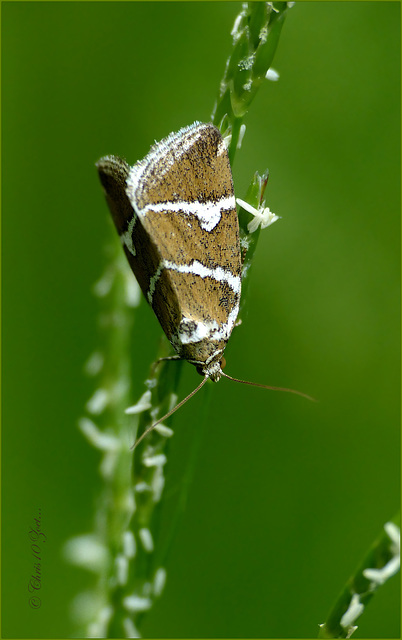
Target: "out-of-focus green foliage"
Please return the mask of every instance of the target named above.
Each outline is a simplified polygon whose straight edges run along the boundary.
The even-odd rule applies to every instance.
[[[186,511],[171,551],[165,592],[142,630],[147,637],[315,637],[332,603],[385,522],[392,517],[399,503],[399,445],[400,5],[392,2],[299,3],[288,12],[274,61],[281,80],[263,84],[245,120],[248,130],[234,167],[235,193],[243,199],[254,172],[270,171],[265,202],[282,219],[260,233],[242,326],[234,331],[227,352],[227,374],[269,384],[297,388],[316,397],[319,403],[220,381],[213,389],[209,427],[204,437]],[[143,3],[6,3],[2,4],[3,270],[3,555],[3,635],[17,637],[64,637],[72,633],[67,608],[74,594],[91,586],[91,576],[64,563],[60,551],[65,539],[91,529],[94,497],[98,494],[97,456],[75,427],[93,387],[82,373],[83,362],[100,342],[95,330],[97,303],[89,291],[104,269],[103,247],[110,233],[107,211],[93,162],[107,152],[124,156],[131,164],[146,154],[152,142],[196,120],[208,121],[231,46],[230,31],[239,3]],[[160,524],[169,523],[194,433],[194,418],[202,409],[202,392],[175,416],[168,502]],[[398,580],[390,579],[369,606],[354,637],[392,638],[400,635]],[[134,326],[133,403],[140,395],[151,357],[156,352],[161,329],[146,304],[141,305]],[[40,508],[46,541],[42,546],[42,607],[31,609],[27,584],[34,569],[29,531]],[[192,367],[183,365],[180,398],[199,381]]]

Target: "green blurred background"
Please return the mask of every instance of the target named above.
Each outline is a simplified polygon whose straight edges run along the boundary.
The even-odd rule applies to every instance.
[[[300,389],[320,399],[317,405],[298,397],[222,382],[213,388],[209,425],[205,431],[188,504],[169,558],[166,590],[142,628],[146,637],[315,637],[337,595],[399,504],[400,277],[400,4],[396,2],[297,2],[285,21],[274,65],[281,78],[263,85],[246,118],[247,134],[234,166],[235,193],[242,198],[254,170],[271,170],[266,202],[282,219],[260,234],[244,324],[234,332],[226,353],[228,373],[237,377]],[[105,153],[120,154],[133,163],[146,154],[152,142],[197,119],[208,122],[231,43],[230,32],[240,2],[167,3],[63,3],[7,2],[2,4],[3,315],[2,532],[3,637],[65,637],[74,633],[68,610],[74,594],[92,586],[92,576],[64,563],[60,549],[67,538],[92,530],[93,505],[99,490],[98,457],[75,427],[93,387],[83,374],[83,362],[98,345],[96,326],[98,305],[90,290],[104,267],[103,248],[112,231],[93,162]],[[356,638],[399,638],[399,577],[383,586],[360,620]],[[135,369],[133,403],[144,390],[142,383],[156,351],[161,330],[147,305],[141,305],[135,326],[139,357]],[[202,392],[175,416],[171,468],[178,478],[184,470],[203,400]],[[47,540],[43,547],[42,608],[29,609],[27,585],[33,568],[28,531],[40,508]],[[193,367],[185,365],[180,391],[181,398],[200,381]]]

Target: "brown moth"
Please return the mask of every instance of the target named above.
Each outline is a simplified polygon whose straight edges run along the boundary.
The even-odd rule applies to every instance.
[[[131,168],[125,161],[113,156],[106,156],[97,163],[100,178],[105,190],[107,201],[129,262],[142,290],[178,356],[194,364],[201,374],[215,381],[220,379],[223,353],[238,315],[241,286],[241,266],[238,222],[230,164],[227,151],[220,132],[211,124],[196,123],[172,134],[152,147],[148,155]]]
[[[175,410],[194,394],[209,378],[216,382],[223,376],[231,378],[222,372],[223,354],[238,315],[241,290],[241,256],[239,240],[239,229],[231,170],[227,149],[219,131],[214,125],[195,122],[152,146],[147,156],[131,167],[123,160],[115,156],[105,156],[98,161],[97,167],[111,213],[130,265],[146,298],[153,310],[176,353],[175,359],[184,359],[191,363],[204,378],[198,387],[183,401],[176,406]],[[158,423],[154,423],[141,437],[147,434]]]

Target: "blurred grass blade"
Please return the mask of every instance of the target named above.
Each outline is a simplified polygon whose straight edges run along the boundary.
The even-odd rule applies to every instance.
[[[355,622],[363,613],[367,605],[379,587],[400,570],[400,519],[398,515],[391,521],[387,522],[384,526],[384,531],[377,541],[375,542],[361,565],[354,575],[350,578],[327,618],[326,622],[320,625],[319,638],[349,638],[357,628]]]

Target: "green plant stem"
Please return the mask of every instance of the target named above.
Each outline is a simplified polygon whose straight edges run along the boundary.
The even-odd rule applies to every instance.
[[[130,448],[143,432],[177,403],[177,393],[182,363],[162,363],[156,368],[152,366],[150,376],[145,382],[145,391],[134,407],[126,411],[131,401],[131,344],[134,314],[139,302],[139,288],[128,293],[136,285],[119,245],[115,240],[109,251],[110,264],[95,290],[101,302],[100,330],[103,349],[98,358],[98,367],[92,366],[92,372],[97,388],[87,405],[87,415],[80,420],[80,427],[90,444],[102,452],[100,471],[103,485],[97,504],[93,533],[69,541],[66,546],[66,554],[70,561],[95,573],[96,581],[93,591],[76,598],[75,617],[79,624],[79,634],[88,637],[139,637],[139,628],[145,616],[162,592],[165,580],[164,562],[180,516],[185,508],[208,409],[208,402],[204,402],[201,424],[195,428],[192,452],[173,522],[163,552],[159,550],[159,518],[165,480],[164,472],[171,429],[166,425],[159,425],[132,452]],[[229,140],[229,155],[232,162],[244,131],[243,118],[271,63],[288,6],[286,2],[267,3],[254,2],[243,4],[232,31],[234,43],[214,111],[214,121]],[[248,226],[254,215],[245,210],[240,210],[240,226],[244,286],[260,230],[250,233]],[[248,202],[257,208],[262,206],[267,177],[256,174],[247,193]],[[169,355],[167,339],[163,338],[156,359]],[[202,390],[210,399],[212,382]]]
[[[275,54],[283,24],[286,17],[288,8],[291,3],[283,2],[244,2],[241,11],[236,18],[232,31],[233,41],[233,48],[230,56],[227,61],[224,76],[221,82],[218,98],[214,107],[212,118],[213,123],[220,128],[223,135],[231,134],[231,139],[228,151],[231,164],[233,163],[239,140],[242,123],[252,101],[261,85],[265,80]]]
[[[355,622],[363,613],[367,605],[379,587],[400,569],[400,519],[397,515],[393,520],[384,525],[384,531],[373,545],[359,568],[349,580],[330,612],[325,623],[320,625],[319,638],[349,638],[357,628]]]
[[[242,4],[242,8],[235,20],[232,31],[233,49],[226,63],[225,73],[220,85],[219,93],[212,115],[213,122],[229,140],[228,152],[231,164],[233,165],[236,152],[241,145],[240,140],[245,131],[244,118],[261,84],[266,80],[267,74],[272,64],[279,41],[280,34],[289,8],[293,4],[286,2],[247,2]],[[240,316],[246,299],[252,260],[258,241],[260,228],[251,233],[248,226],[254,216],[243,208],[239,207],[238,213],[239,217],[240,239],[242,254],[242,292]],[[261,176],[257,171],[251,181],[244,200],[257,210],[264,209],[265,203],[263,199],[268,179],[268,169]]]

